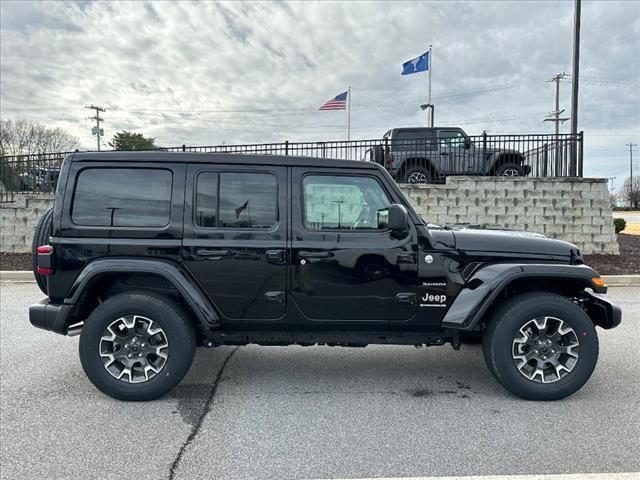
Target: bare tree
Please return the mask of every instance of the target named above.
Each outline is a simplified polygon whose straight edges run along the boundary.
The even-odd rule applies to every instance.
[[[622,190],[621,194],[624,203],[636,210],[639,209],[640,203],[640,177],[633,175],[633,186],[631,183],[631,178],[629,177],[626,178]]]
[[[58,127],[54,128],[50,128],[38,123],[25,120],[2,120],[0,123],[0,155],[22,155],[48,153],[71,151],[79,147],[80,143],[78,138]]]

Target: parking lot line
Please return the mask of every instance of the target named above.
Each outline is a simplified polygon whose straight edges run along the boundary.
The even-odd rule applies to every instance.
[[[383,477],[351,479],[331,479],[334,480],[636,480],[640,479],[640,472],[631,472],[627,473],[591,473],[536,475],[510,475],[466,476],[440,476],[418,477]]]

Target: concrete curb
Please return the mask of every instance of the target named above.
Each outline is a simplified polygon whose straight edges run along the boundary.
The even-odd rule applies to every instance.
[[[604,275],[602,276],[607,286],[640,286],[640,274],[636,274],[632,275]],[[34,276],[31,271],[0,271],[0,281],[5,282],[35,282]]]
[[[34,275],[32,271],[0,271],[0,282],[35,282]]]

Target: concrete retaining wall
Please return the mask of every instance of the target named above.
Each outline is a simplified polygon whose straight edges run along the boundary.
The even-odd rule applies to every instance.
[[[15,194],[16,201],[12,203],[0,203],[0,251],[5,252],[29,252],[31,247],[32,239],[36,224],[43,213],[53,206],[54,202],[54,195],[35,195]]]
[[[579,246],[583,254],[603,253],[620,254],[613,224],[606,179],[580,178],[549,178],[541,179],[497,177],[449,177],[445,185],[401,185],[403,190],[425,221],[445,225],[464,224],[486,224],[487,226],[542,233],[549,237],[568,241]]]
[[[606,179],[549,178],[545,179],[487,177],[450,177],[445,185],[400,185],[403,190],[425,221],[446,225],[470,223],[515,230],[524,230],[542,233],[550,237],[564,240],[577,244],[584,254],[601,253],[620,254],[613,225]],[[0,252],[29,252],[34,228],[41,214],[53,205],[53,196],[17,194],[15,203],[0,204]]]

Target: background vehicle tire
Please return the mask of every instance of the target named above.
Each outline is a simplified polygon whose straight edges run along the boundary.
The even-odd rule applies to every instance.
[[[47,277],[37,273],[37,247],[48,244],[50,236],[52,235],[52,224],[53,208],[49,208],[40,218],[36,226],[32,242],[32,268],[38,286],[43,293],[47,294]]]
[[[514,163],[505,163],[501,165],[496,169],[496,176],[525,176],[524,166]]]
[[[523,398],[531,400],[558,400],[573,394],[583,386],[594,371],[598,356],[598,339],[594,324],[583,310],[567,298],[551,293],[532,292],[517,295],[498,307],[493,314],[483,338],[483,352],[489,370],[506,389]]]
[[[404,173],[402,180],[404,183],[417,184],[427,184],[432,182],[432,178],[431,173],[428,169],[422,166],[414,165],[407,168]]]
[[[183,378],[192,364],[196,342],[194,328],[186,312],[168,297],[143,292],[119,293],[98,306],[86,320],[80,337],[79,351],[82,367],[90,381],[105,394],[121,400],[142,401],[158,398],[173,389]],[[135,322],[123,328],[122,323]]]

